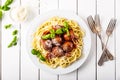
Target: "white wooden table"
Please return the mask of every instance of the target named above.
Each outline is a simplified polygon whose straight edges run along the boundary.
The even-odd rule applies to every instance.
[[[1,65],[0,63],[1,71],[0,70],[1,74],[0,80],[120,80],[120,47],[120,23],[120,0],[14,0],[14,3],[10,6],[12,7],[21,5],[29,7],[28,8],[30,17],[29,18],[26,22],[20,24],[12,21],[9,16],[9,12],[6,12],[3,19],[0,22],[0,52],[0,57]],[[101,67],[100,68],[97,64],[98,60],[100,57],[101,53],[100,41],[98,37],[95,34],[91,33],[92,37],[92,46],[93,46],[89,56],[86,62],[78,69],[71,73],[63,75],[54,75],[37,68],[31,61],[28,56],[26,50],[25,43],[26,35],[25,35],[27,28],[31,28],[28,26],[30,22],[31,23],[34,18],[46,12],[54,9],[58,9],[67,10],[74,12],[79,15],[86,20],[86,18],[90,15],[100,14],[101,18],[101,22],[103,29],[104,32],[106,28],[110,19],[113,17],[117,18],[117,23],[116,28],[113,35],[110,38],[108,45],[108,47],[111,53],[115,56],[115,60],[111,61],[109,61],[106,63]],[[5,30],[4,25],[11,23],[19,30],[19,41],[17,47],[7,48],[8,43],[10,42],[13,37],[11,35],[12,30],[13,32],[13,28],[8,30]],[[6,0],[0,0],[0,5],[2,1],[2,5]]]

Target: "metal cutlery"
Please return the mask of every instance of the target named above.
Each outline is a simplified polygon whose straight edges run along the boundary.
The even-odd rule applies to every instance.
[[[93,33],[96,33],[96,30],[94,26],[95,26],[95,22],[92,17],[93,16],[90,16],[87,18],[88,24],[90,28]]]
[[[95,25],[98,26],[100,26],[100,22],[97,18],[97,21],[95,22],[92,17],[93,16],[89,16],[87,19],[89,27],[90,27],[91,31],[99,36],[102,46],[102,50],[104,46],[104,43],[102,42],[102,38],[100,33],[97,32],[101,30],[99,30],[97,31],[95,27]],[[107,56],[108,55],[104,55],[103,58],[105,58],[104,61],[101,62],[103,62],[108,60],[108,58],[106,58]],[[97,27],[97,29],[101,29],[99,28]],[[106,54],[106,52],[104,53]],[[98,25],[98,23],[99,23],[99,24]],[[102,58],[102,60],[103,60],[103,59]]]
[[[99,15],[96,15],[95,18],[95,22],[92,17],[93,16],[89,16],[87,19],[89,26],[92,32],[97,34],[100,39],[102,46],[102,51],[104,49],[105,45],[102,40],[101,33],[101,29],[103,28],[101,28]],[[103,63],[104,62],[108,60],[108,59],[113,60],[113,56],[112,55],[107,48],[106,48],[104,52],[104,54],[102,54],[101,58],[102,58],[100,62],[102,65]]]
[[[106,30],[106,33],[108,37],[107,38],[106,44],[105,45],[103,49],[102,55],[99,60],[98,64],[100,67],[103,63],[103,58],[105,54],[104,52],[105,52],[108,42],[109,38],[113,31],[115,27],[116,23],[116,19],[111,19]],[[109,55],[108,57],[110,57],[110,59],[113,59],[112,56]],[[108,51],[108,53],[109,53],[109,52]]]

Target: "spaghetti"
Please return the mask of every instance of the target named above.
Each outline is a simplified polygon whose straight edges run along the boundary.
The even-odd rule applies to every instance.
[[[57,68],[59,66],[63,68],[64,68],[70,65],[77,60],[80,59],[81,55],[82,55],[83,45],[83,41],[84,33],[83,31],[77,23],[78,22],[72,21],[74,20],[69,20],[65,18],[57,17],[53,17],[51,18],[45,22],[40,25],[37,29],[37,30],[34,34],[33,38],[32,47],[37,50],[42,52],[42,55],[46,58],[46,56],[48,52],[49,51],[45,50],[41,42],[41,38],[42,40],[41,36],[43,36],[44,31],[48,31],[51,30],[54,25],[59,25],[64,26],[64,22],[67,22],[71,30],[73,30],[75,36],[77,36],[77,41],[73,41],[74,45],[75,45],[77,46],[73,49],[71,50],[73,51],[69,52],[70,56],[52,57],[54,58],[46,59],[47,60],[45,61],[41,61],[41,63],[43,63],[53,68]]]

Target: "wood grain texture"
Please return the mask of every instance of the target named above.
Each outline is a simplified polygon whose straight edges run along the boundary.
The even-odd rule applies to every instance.
[[[105,33],[105,31],[109,22],[111,18],[114,18],[114,0],[97,0],[97,12],[100,16],[101,20],[101,23],[103,30],[102,34],[105,42],[106,42],[105,38],[107,37]],[[102,67],[98,66],[97,69],[97,80],[115,80],[115,60],[111,61],[105,62],[103,66]],[[115,56],[115,43],[114,34],[110,37],[107,48],[109,49],[111,53]],[[97,57],[97,61],[98,61],[100,57],[102,52],[101,48],[101,44],[99,38],[97,40],[97,46],[98,44],[97,49],[97,53],[98,53]]]
[[[83,80],[89,80],[87,79],[92,80],[96,80],[96,54],[97,56],[96,49],[96,35],[94,34],[90,31],[91,32],[92,44],[90,53],[87,60],[86,61],[79,69],[78,74],[78,80],[82,79]],[[96,11],[96,1],[94,0],[78,0],[78,15],[82,17],[85,21],[87,25],[87,21],[86,20],[89,15],[90,15],[94,16]]]
[[[26,22],[22,23],[21,24],[21,32],[20,30],[21,34],[21,77],[20,75],[21,79],[22,80],[38,80],[39,75],[38,74],[38,68],[33,64],[28,55],[28,52],[26,48],[26,43],[27,39],[26,41],[27,37],[27,32],[28,32],[30,27],[30,23],[32,22],[34,18],[38,16],[39,12],[39,3],[38,2],[40,1],[36,0],[30,0],[32,1],[28,0],[21,0],[21,5],[26,7],[28,11],[28,18]]]
[[[18,6],[20,5],[25,6],[28,10],[29,15],[27,21],[23,23],[20,24],[15,22],[10,19],[9,12],[5,12],[5,13],[0,26],[0,30],[3,34],[0,33],[2,39],[1,42],[0,47],[2,50],[1,54],[0,52],[2,64],[0,64],[1,66],[2,73],[0,77],[1,78],[0,80],[120,80],[120,48],[119,50],[120,42],[120,37],[119,39],[120,29],[119,25],[120,23],[120,0],[14,0],[14,3],[10,6],[13,7]],[[107,47],[110,51],[115,57],[115,60],[106,62],[104,64],[102,67],[98,66],[97,63],[100,57],[102,51],[101,48],[101,44],[99,39],[96,35],[91,32],[92,40],[92,47],[89,55],[86,61],[85,62],[79,69],[67,74],[61,75],[55,75],[37,68],[32,62],[29,57],[26,48],[26,37],[27,31],[30,29],[29,24],[33,22],[33,19],[39,15],[41,15],[52,10],[57,10],[57,9],[69,11],[76,13],[85,20],[86,24],[87,23],[86,18],[90,15],[94,16],[97,12],[100,15],[102,27],[103,27],[102,34],[102,35],[104,39],[104,43],[106,38],[105,31],[109,22],[111,18],[115,17],[117,18],[117,22],[116,29],[110,38],[109,42]],[[13,38],[11,34],[14,29],[18,29],[19,31],[19,35],[18,33],[19,38],[18,45],[14,47],[10,48],[6,48],[9,43]],[[6,30],[3,26],[7,24],[13,24],[13,28]],[[3,4],[6,0],[0,0]]]
[[[60,10],[64,10],[71,11],[75,13],[77,12],[76,8],[78,7],[76,6],[77,2],[76,4],[77,0],[59,0],[59,8]]]
[[[2,75],[1,77],[2,73],[2,26],[1,28],[2,24],[1,26],[2,20],[0,20],[0,80],[2,79]],[[3,1],[0,0],[0,4],[1,6],[1,2]]]
[[[17,46],[11,48],[7,48],[8,44],[12,41],[13,38],[12,33],[13,30],[18,29],[19,31],[19,26],[16,25],[19,25],[15,23],[10,19],[9,12],[5,12],[5,13],[2,20],[2,27],[1,25],[2,31],[2,80],[7,80],[11,79],[12,80],[19,80],[19,47],[20,49],[19,40]],[[3,27],[7,24],[13,24],[13,27],[10,29],[7,30]],[[18,1],[14,1],[14,3],[10,6],[12,7],[18,5],[19,5],[19,0]],[[2,4],[4,4],[6,0],[2,0]]]
[[[40,0],[40,14],[39,15],[43,14],[52,10],[54,10],[58,9],[58,0]],[[58,80],[58,76],[54,74],[52,74],[48,72],[41,70],[40,71],[40,80]]]
[[[115,5],[116,3],[116,16],[117,20],[116,31],[116,80],[120,80],[120,36],[119,38],[120,34],[119,36],[120,32],[120,4],[119,6],[120,0],[114,0],[116,1]]]
[[[76,5],[76,0],[59,0],[59,9],[62,10],[70,11],[76,13],[77,12],[76,9],[77,8]],[[77,76],[78,76],[77,71],[76,69],[75,71],[68,74],[62,75],[59,76],[59,80],[76,80]]]

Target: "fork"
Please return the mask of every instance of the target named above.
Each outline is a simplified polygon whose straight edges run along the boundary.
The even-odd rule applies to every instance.
[[[113,31],[115,27],[116,23],[116,19],[111,19],[106,30],[107,38],[106,44],[105,45],[103,49],[102,55],[106,55],[104,53],[106,49],[109,39],[109,38]],[[103,59],[102,58],[104,57],[101,56],[99,60],[98,64],[100,67],[103,63]]]
[[[102,44],[102,50],[103,50],[105,45],[104,44],[102,40],[101,34],[101,30],[102,28],[100,24],[100,19],[99,15],[95,15],[95,28],[99,37]],[[107,48],[104,53],[106,52],[106,57],[109,57],[108,58],[108,59],[113,60],[113,55],[111,55],[111,54],[108,50]],[[102,56],[104,59],[105,54],[103,54]],[[109,56],[107,56],[107,55],[108,55]],[[104,62],[104,61],[103,60],[103,62]],[[106,58],[106,59],[107,59],[107,58]]]
[[[96,21],[96,23],[93,19],[92,16],[89,16],[87,19],[89,26],[92,32],[97,34],[101,41],[102,46],[102,50],[103,49],[105,45],[104,44],[102,40],[101,33],[100,35],[101,27],[99,17],[98,19],[96,15],[96,19],[95,17]],[[105,60],[101,62],[103,62],[109,60],[107,59],[113,60],[113,57],[107,48],[106,49],[104,53],[105,53],[105,54],[101,56],[105,59],[102,60]],[[97,27],[96,29],[95,27],[95,23]],[[109,56],[109,57],[108,58],[108,56]]]

